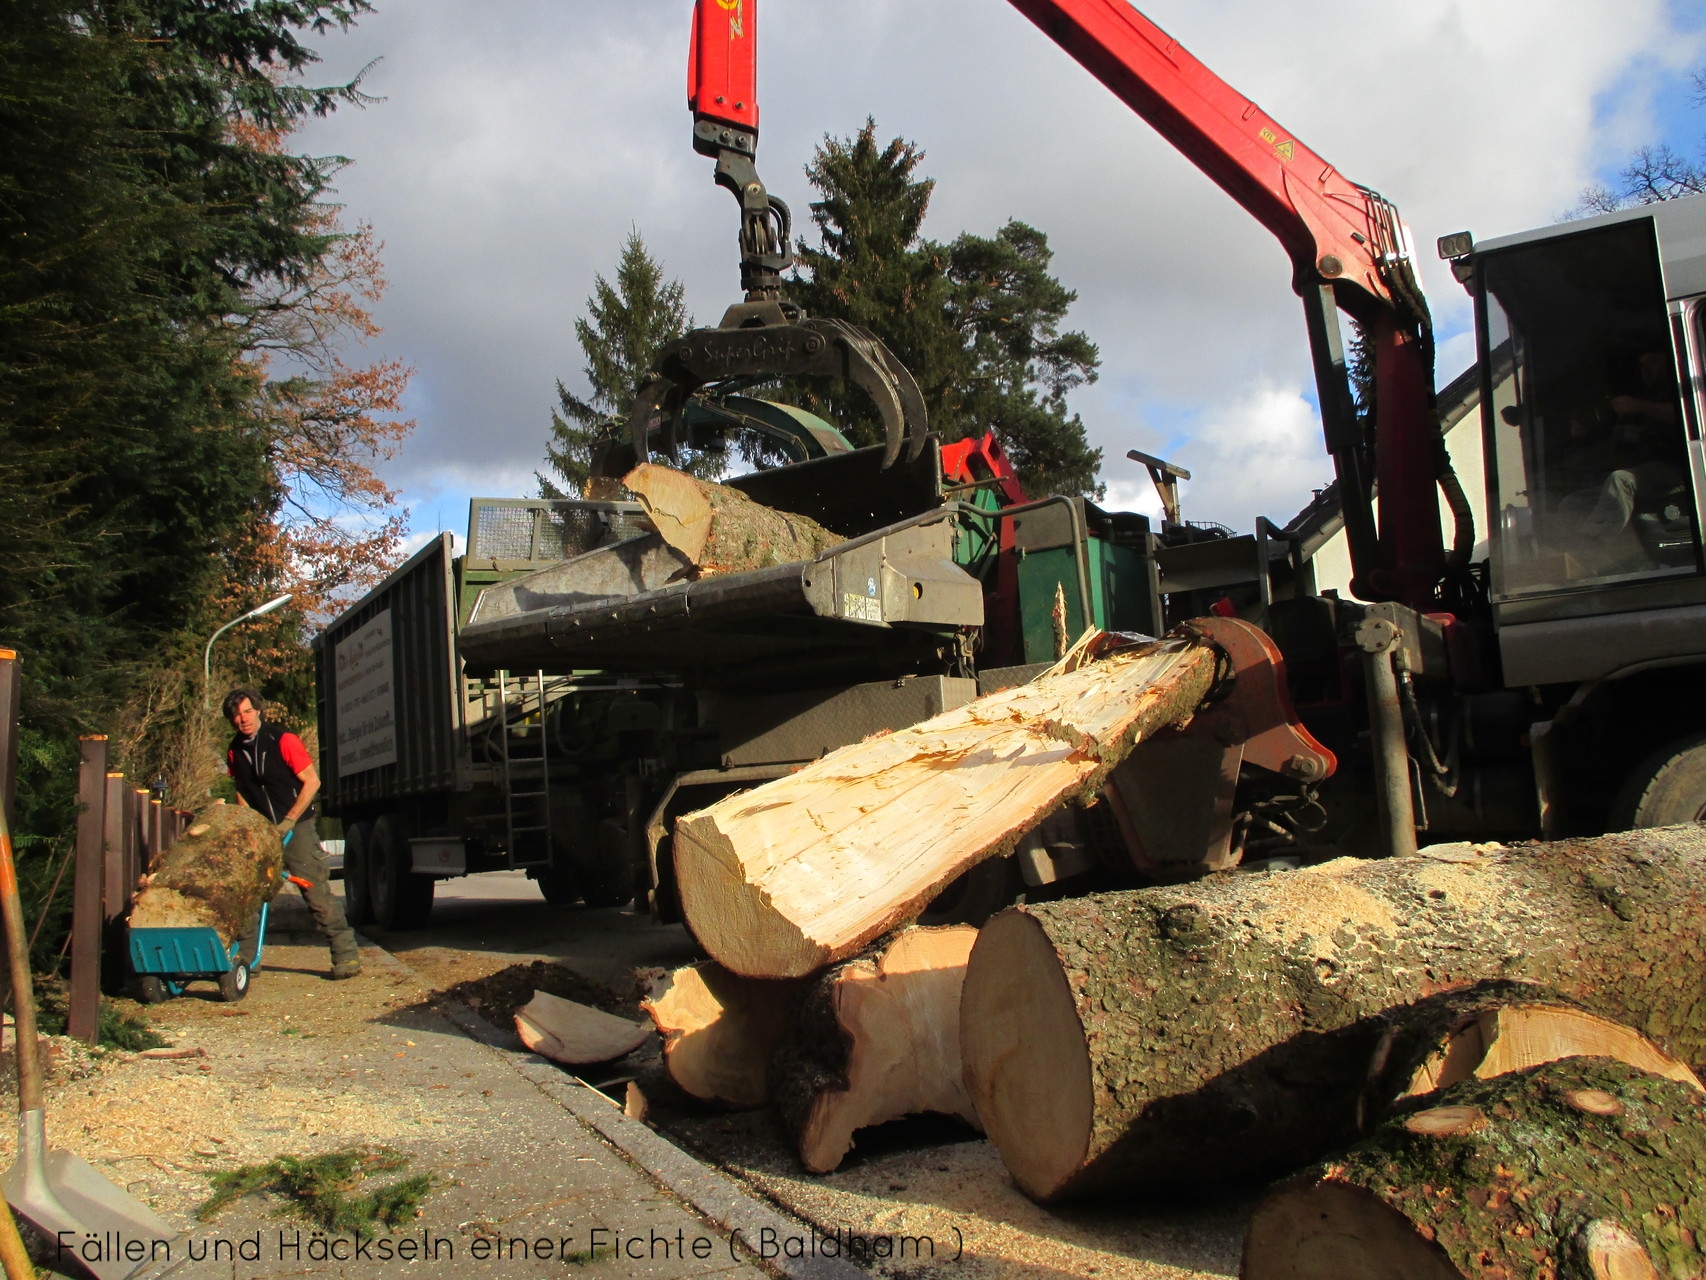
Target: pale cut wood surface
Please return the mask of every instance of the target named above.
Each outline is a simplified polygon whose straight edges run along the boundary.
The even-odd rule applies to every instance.
[[[770,1099],[770,1063],[809,985],[809,981],[749,979],[732,973],[710,960],[669,973],[643,1006],[662,1037],[664,1067],[675,1084],[694,1097],[736,1108],[759,1107]]]
[[[974,926],[902,929],[883,947],[829,971],[807,1002],[822,1002],[821,1017],[803,1016],[797,1030],[805,1042],[792,1045],[781,1054],[783,1113],[795,1129],[802,1164],[813,1174],[834,1171],[853,1146],[856,1130],[921,1113],[951,1114],[977,1127],[976,1114],[964,1084],[960,1045],[959,1007],[966,963],[978,932]]]
[[[675,823],[674,856],[684,912],[696,937],[725,968],[750,977],[798,977],[850,957],[876,938],[911,919],[958,874],[1000,852],[1125,757],[1136,740],[1191,716],[1213,683],[1217,651],[1188,639],[1169,639],[991,695],[910,728],[842,748],[797,772],[684,817]]]
[[[663,539],[688,559],[704,575],[740,572],[811,559],[846,540],[807,517],[779,511],[757,503],[736,489],[701,480],[667,467],[645,462],[624,477],[623,484],[637,496]]]
[[[536,992],[532,1000],[515,1013],[517,1033],[529,1049],[543,1056],[570,1065],[582,1065],[612,1060],[630,1052],[644,1042],[652,1030],[650,1022],[632,1022],[600,1010],[543,992]]]

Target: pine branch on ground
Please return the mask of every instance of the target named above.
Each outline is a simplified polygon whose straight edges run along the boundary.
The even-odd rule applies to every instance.
[[[441,1182],[437,1173],[421,1173],[357,1194],[366,1180],[406,1169],[411,1158],[392,1149],[361,1145],[312,1157],[283,1155],[264,1163],[216,1173],[211,1178],[214,1194],[196,1210],[199,1221],[208,1221],[239,1200],[254,1194],[268,1193],[285,1199],[278,1215],[300,1217],[333,1234],[350,1234],[382,1226],[388,1230],[415,1221],[426,1196]]]

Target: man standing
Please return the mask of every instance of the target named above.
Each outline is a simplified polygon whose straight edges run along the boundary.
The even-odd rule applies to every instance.
[[[359,975],[361,966],[354,934],[347,922],[340,900],[329,893],[328,867],[317,837],[313,804],[320,786],[317,770],[299,737],[263,720],[261,697],[253,689],[239,688],[230,692],[223,701],[223,712],[236,731],[228,750],[228,770],[234,781],[239,803],[270,818],[284,842],[284,859],[287,873],[309,883],[302,892],[318,925],[329,941],[334,981]],[[240,954],[252,958],[257,938],[258,925],[241,941]]]

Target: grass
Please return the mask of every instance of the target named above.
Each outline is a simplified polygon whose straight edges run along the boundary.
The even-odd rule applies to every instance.
[[[416,1174],[363,1192],[362,1185],[378,1175],[400,1172],[408,1166],[411,1157],[388,1148],[363,1145],[314,1157],[281,1156],[269,1162],[216,1173],[211,1178],[214,1194],[196,1210],[199,1220],[208,1221],[238,1200],[256,1193],[273,1193],[285,1199],[280,1215],[301,1217],[330,1233],[345,1234],[382,1227],[388,1229],[414,1221],[424,1200],[439,1182],[433,1173]]]

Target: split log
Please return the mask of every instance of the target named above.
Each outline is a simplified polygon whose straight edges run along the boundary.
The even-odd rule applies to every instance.
[[[778,1055],[776,1098],[780,1111],[795,1136],[803,1165],[812,1173],[832,1172],[852,1147],[857,1129],[925,1112],[957,1116],[976,1127],[977,1119],[964,1085],[959,1036],[959,1007],[966,962],[979,930],[963,925],[938,928],[908,928],[866,955],[836,967],[818,980]]]
[[[967,1081],[981,1120],[1022,1190],[1042,1201],[1103,1188],[1159,1192],[1280,1174],[1356,1139],[1358,1106],[1389,1012],[1439,992],[1499,979],[1538,983],[1652,1039],[1664,1052],[1698,1070],[1706,1060],[1706,826],[1690,825],[1518,848],[1449,846],[1416,857],[1363,862],[1348,858],[1297,871],[1235,877],[1011,908],[986,924],[969,963],[961,1012]]]
[[[782,512],[756,502],[738,490],[699,479],[657,464],[644,463],[626,475],[622,482],[638,498],[665,542],[686,557],[702,575],[740,572],[811,559],[846,540],[805,516]]]
[[[629,1053],[645,1041],[652,1031],[650,1022],[632,1022],[589,1006],[541,992],[535,992],[531,1001],[516,1012],[515,1021],[518,1034],[528,1049],[566,1065],[583,1065],[609,1061]]]
[[[770,980],[742,978],[710,960],[674,971],[662,979],[651,997],[642,1004],[662,1037],[664,1067],[672,1082],[693,1097],[739,1109],[763,1106],[771,1097],[770,1065],[810,984],[808,980]]]
[[[1388,1015],[1389,1024],[1371,1058],[1362,1123],[1365,1128],[1395,1107],[1473,1078],[1486,1079],[1572,1057],[1607,1057],[1705,1092],[1695,1073],[1636,1030],[1596,1014],[1539,986],[1500,982],[1434,996]]]
[[[217,804],[197,813],[182,838],[156,857],[151,872],[140,880],[128,920],[131,928],[213,927],[227,947],[244,933],[263,904],[283,885],[283,848],[272,822],[245,806]]]
[[[1616,1280],[1706,1276],[1706,1101],[1692,1088],[1609,1060],[1577,1058],[1484,1081],[1470,1080],[1440,1095],[1446,1105],[1395,1117],[1351,1153],[1292,1178],[1265,1196],[1248,1227],[1240,1276],[1245,1280],[1452,1280],[1563,1276]]]
[[[674,862],[684,915],[707,952],[731,971],[750,977],[801,977],[853,955],[917,914],[956,877],[986,859],[1008,853],[1023,835],[1069,799],[1094,795],[1109,770],[1128,754],[1136,741],[1190,717],[1210,690],[1217,667],[1217,650],[1187,638],[1174,638],[1139,647],[985,697],[904,730],[841,748],[795,773],[676,820]]]

